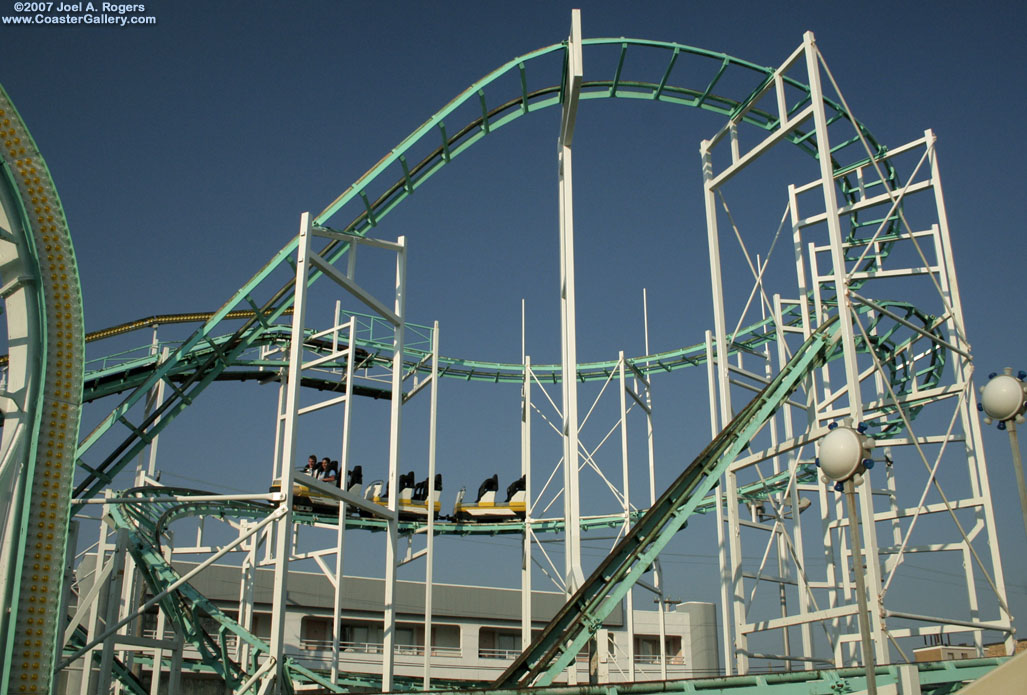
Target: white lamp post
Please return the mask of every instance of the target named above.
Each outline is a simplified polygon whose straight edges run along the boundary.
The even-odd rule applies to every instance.
[[[842,426],[832,425],[831,431],[820,440],[819,453],[817,464],[821,469],[823,482],[827,484],[834,483],[834,489],[843,493],[846,497],[853,557],[853,569],[856,585],[859,613],[859,624],[868,695],[876,695],[875,658],[871,640],[860,534],[854,487],[863,483],[863,472],[874,466],[868,452],[874,445],[873,439],[864,435],[865,425],[861,425],[856,429],[851,427],[851,421],[845,419]]]
[[[1027,384],[1023,383],[1027,375],[1023,370],[1014,377],[1012,368],[1007,367],[1001,375],[993,373],[989,376],[990,380],[981,390],[981,399],[977,408],[987,414],[983,422],[990,425],[994,421],[998,421],[998,430],[1008,430],[1025,529],[1027,533],[1027,488],[1025,484],[1020,451],[1016,429],[1016,425],[1024,423],[1024,413],[1027,408]]]

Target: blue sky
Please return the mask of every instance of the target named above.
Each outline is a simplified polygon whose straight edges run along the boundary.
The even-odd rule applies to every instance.
[[[17,105],[49,164],[67,213],[82,280],[87,331],[157,313],[214,310],[296,232],[301,211],[318,212],[409,133],[473,81],[515,56],[566,38],[572,4],[557,2],[498,3],[306,2],[145,3],[159,23],[151,27],[0,27],[0,81]],[[1021,278],[1026,248],[1019,223],[1025,141],[1019,115],[1024,112],[1025,12],[1017,3],[799,3],[593,2],[581,4],[585,37],[627,36],[680,42],[768,65],[779,64],[810,29],[857,117],[891,147],[935,130],[968,328],[979,371],[1027,367]],[[589,104],[581,109],[575,151],[582,361],[642,353],[641,288],[648,288],[652,350],[699,342],[711,322],[698,144],[721,126],[719,117],[653,105]],[[556,111],[512,124],[424,186],[380,231],[383,238],[406,234],[411,245],[409,319],[426,324],[440,319],[443,353],[472,358],[519,361],[521,298],[527,300],[527,348],[537,362],[558,359],[556,164]],[[268,462],[275,394],[244,385],[226,387],[176,422],[162,442],[161,464],[175,483],[236,490],[261,489]],[[444,384],[439,461],[451,493],[498,470],[507,482],[518,465],[517,390]],[[985,434],[1014,614],[1027,609],[1024,542],[1006,436],[989,428]],[[670,412],[657,426],[657,450],[698,452],[708,437],[704,372],[653,394]],[[713,544],[703,537],[685,540],[668,561],[679,578],[701,570],[708,588]],[[509,569],[477,572],[482,581],[513,582],[519,562],[512,540],[506,547]],[[311,431],[301,448],[322,451],[334,445],[323,432]],[[446,548],[456,556],[485,548],[478,540]],[[442,569],[442,579],[457,579],[463,572]]]

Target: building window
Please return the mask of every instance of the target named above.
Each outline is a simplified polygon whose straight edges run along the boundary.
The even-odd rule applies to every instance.
[[[380,653],[383,641],[381,624],[365,621],[342,620],[339,625],[339,645],[341,650],[349,652],[368,653]],[[300,642],[301,648],[309,650],[332,650],[332,621],[331,617],[304,616],[301,621]]]
[[[263,613],[255,612],[253,615],[253,627],[252,632],[254,636],[265,641],[269,641],[271,636],[271,629],[272,617],[270,613]]]
[[[332,637],[332,621],[328,618],[309,616],[304,616],[301,621],[300,640],[300,648],[309,650],[330,649]]]
[[[521,653],[521,631],[482,627],[479,633],[479,657],[491,659],[513,659]]]
[[[660,664],[660,635],[635,635],[634,644],[635,662],[642,664]],[[683,659],[681,652],[681,636],[666,635],[665,640],[667,663],[672,664],[683,664]]]
[[[377,623],[354,621],[347,621],[340,624],[340,642],[345,643],[345,648],[360,652],[379,652],[383,641],[383,629],[381,624]]]
[[[378,654],[382,652],[384,641],[383,623],[348,619],[340,621],[339,630],[340,651],[352,653]],[[304,616],[301,622],[300,647],[307,650],[332,650],[332,621],[331,617]],[[423,655],[424,645],[424,628],[420,623],[400,623],[396,625],[395,642],[395,653],[408,655]],[[433,655],[460,656],[460,631],[457,625],[437,625],[432,627],[433,639]]]
[[[396,637],[395,641],[396,647],[396,653],[401,654],[419,655],[423,654],[423,643],[415,639],[415,631],[413,627],[409,625],[396,625]],[[423,635],[423,627],[421,631]]]
[[[432,656],[460,656],[461,652],[460,637],[460,628],[456,625],[432,625]]]

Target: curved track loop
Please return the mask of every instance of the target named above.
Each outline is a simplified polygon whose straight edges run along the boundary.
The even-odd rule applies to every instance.
[[[165,347],[174,352],[183,344],[179,341],[166,341],[157,343],[157,349],[151,344],[94,359],[86,363],[84,398],[87,402],[136,388],[160,365],[159,352]],[[524,378],[524,367],[519,363],[476,361],[441,355],[439,361],[440,376],[457,380],[521,384]],[[632,366],[645,375],[667,372],[705,364],[706,355],[704,342],[655,353],[626,358]],[[225,365],[226,369],[243,368],[271,370],[285,368],[285,360],[259,359],[260,348],[288,345],[290,325],[284,323],[261,327],[259,336],[254,339],[248,352],[237,356]],[[731,353],[750,352],[776,340],[773,319],[765,319],[739,329],[731,344]],[[87,341],[101,340],[134,330],[174,323],[196,322],[202,319],[180,317],[210,317],[212,314],[182,314],[166,316],[156,316],[89,334]],[[169,374],[180,378],[229,343],[230,335],[211,338],[186,353]],[[392,344],[382,340],[358,340],[358,360],[384,366],[390,364]],[[618,367],[616,359],[579,363],[576,376],[580,382],[608,380]],[[906,302],[880,301],[876,302],[909,320],[915,320],[927,330],[935,331],[934,318]],[[532,364],[532,371],[538,380],[549,383],[560,383],[561,366],[557,364]],[[429,353],[409,346],[405,353],[405,367],[427,372],[424,359]],[[782,309],[783,325],[790,327],[801,325],[802,318],[798,305],[791,305]],[[331,350],[331,341],[305,341],[305,347],[313,352]],[[427,335],[431,328],[407,323],[409,331]],[[275,379],[278,375],[274,371],[252,376],[266,381]],[[373,321],[375,317],[345,311],[363,322]],[[235,312],[234,318],[252,318],[253,312]],[[326,368],[338,368],[340,364],[328,362]]]
[[[140,502],[111,505],[109,509],[110,518],[115,527],[129,530],[128,549],[148,586],[153,593],[177,633],[197,650],[200,663],[207,669],[221,677],[234,692],[256,669],[256,657],[269,651],[268,644],[245,630],[189,584],[180,582],[182,577],[163,557],[160,546],[160,528],[165,515],[189,507],[174,501],[154,502],[150,490],[128,490],[124,496],[139,496]],[[285,666],[294,683],[316,683],[323,687],[333,688],[326,679],[291,661]],[[265,518],[272,509],[258,503],[234,503],[231,509],[235,518]],[[252,656],[251,663],[244,665],[237,663],[230,655],[229,640],[232,636],[248,645]],[[347,688],[364,688],[375,685],[373,680],[357,677],[352,679],[342,678],[339,683]],[[171,488],[160,488],[164,496],[187,494],[191,491]],[[218,626],[213,636],[202,626],[206,620]],[[177,589],[167,591],[177,582]]]
[[[911,348],[919,341],[928,342],[921,336],[905,336],[902,325],[860,306],[860,311],[870,315],[867,328],[879,353],[889,356],[884,361],[892,388],[901,396],[939,384],[945,365],[945,352],[930,348],[921,353]],[[162,342],[156,351],[149,345],[87,362],[83,398],[87,402],[133,389],[144,383],[159,365],[161,348],[177,349],[180,342]],[[270,359],[261,356],[261,348],[288,345],[290,326],[282,324],[263,328],[249,350],[224,364],[216,380],[277,382],[279,371],[288,367],[285,359]],[[463,359],[439,356],[440,376],[458,379],[519,384],[523,382],[523,365],[515,363],[477,362],[474,367],[466,367]],[[626,359],[629,364],[643,374],[670,372],[706,363],[706,351],[704,342],[670,350]],[[229,341],[230,336],[220,336],[190,350],[164,378],[177,382],[184,380]],[[731,352],[753,352],[776,339],[773,318],[740,329],[732,342]],[[941,322],[907,302],[879,301],[879,305],[941,339]],[[387,366],[391,359],[391,346],[382,341],[358,340],[358,362]],[[323,378],[305,377],[303,386],[329,391],[342,391],[346,387],[339,375],[345,364],[326,362]],[[619,365],[614,359],[578,364],[578,378],[581,382],[607,380]],[[541,381],[559,382],[561,366],[554,364],[532,365],[533,374]],[[426,352],[410,348],[404,362],[406,367],[424,369]],[[785,326],[800,326],[802,317],[796,305],[783,312]],[[378,398],[390,398],[387,391],[355,385],[356,394]],[[122,325],[148,329],[163,322],[160,316]],[[304,345],[313,352],[332,350],[331,342],[311,340]],[[95,332],[97,340],[126,332],[116,328]],[[901,425],[901,418],[897,415],[885,423],[886,429],[878,437]],[[202,314],[172,315],[170,323],[185,321],[184,316],[210,316]],[[252,312],[238,312],[241,318],[252,316]],[[416,326],[414,330],[429,331],[428,327]],[[357,315],[363,320],[371,321],[373,317]]]
[[[563,69],[566,42],[546,47],[514,59],[475,82],[412,133],[314,218],[315,225],[325,226],[344,209],[361,210],[341,231],[363,236],[403,200],[439,170],[480,139],[524,115],[563,103],[565,75],[557,86],[547,79],[539,89],[529,89],[539,68]],[[584,81],[580,100],[615,98],[654,101],[703,109],[734,119],[742,114],[739,122],[763,131],[773,131],[781,125],[776,114],[750,107],[772,81],[774,69],[714,52],[677,43],[621,38],[583,39],[584,65],[604,64],[602,52],[616,51],[615,67],[608,79]],[[867,161],[865,150],[856,133],[832,149],[835,171],[841,174]],[[826,100],[828,123],[848,121],[858,128],[877,156],[885,152],[863,125],[853,121],[842,105]],[[785,76],[789,115],[795,114],[810,102],[809,85]],[[795,128],[785,138],[813,157],[817,156],[817,143],[811,131]],[[458,115],[465,106],[481,113],[449,136],[444,120]],[[411,165],[407,155],[431,139],[440,144],[419,161]],[[500,105],[489,108],[487,90],[492,94],[518,84],[519,91],[492,99]],[[649,80],[623,79],[625,65],[631,71],[651,71]],[[843,194],[850,199],[859,188],[843,177]],[[718,85],[727,92],[714,92]],[[375,186],[384,190],[374,195]],[[696,80],[684,84],[681,79]]]
[[[77,455],[85,474],[74,490],[76,498],[95,495],[180,412],[231,364],[258,341],[292,305],[292,282],[268,292],[264,281],[294,254],[297,242],[294,238],[175,351],[137,383],[134,390],[80,443]],[[438,171],[484,137],[524,115],[562,104],[563,92],[562,59],[567,45],[558,43],[515,58],[471,85],[372,167],[315,218],[315,225],[327,229],[337,216],[351,215],[351,222],[333,225],[346,234],[363,236]],[[772,131],[780,125],[775,115],[752,107],[773,80],[774,68],[760,66],[724,54],[673,43],[621,38],[584,40],[587,65],[603,64],[602,53],[609,55],[614,66],[607,79],[587,81],[583,86],[581,99],[638,99],[703,109],[731,117],[740,116],[740,123],[757,131]],[[843,197],[854,201],[859,189],[845,174],[869,159],[859,136],[853,135],[831,150]],[[128,424],[122,418],[156,383],[177,371],[178,377],[171,397],[140,422]],[[497,369],[495,363],[452,359],[448,376],[485,380],[516,380],[521,368]],[[201,357],[191,352],[204,344],[212,346],[222,320],[239,309],[254,309],[254,314],[229,335],[218,339],[218,348]],[[876,159],[886,151],[861,124],[854,121],[838,103],[826,102],[829,123],[850,123],[870,146]],[[84,459],[96,442],[108,432],[125,425],[127,433],[99,462],[87,463]],[[784,77],[789,113],[797,113],[811,100],[807,84]],[[811,131],[798,126],[784,136],[803,151],[816,156],[816,142]],[[673,351],[646,361],[647,369],[662,369],[681,360],[694,363],[690,354]],[[333,263],[347,252],[350,244],[332,240],[318,254]],[[861,222],[854,216],[849,238],[859,238],[866,227],[873,229],[880,221]],[[467,125],[447,131],[446,119],[466,117]],[[892,188],[897,181],[889,163],[884,159],[885,177]],[[879,238],[890,239],[899,222],[896,215],[889,221],[892,227]],[[625,71],[649,75],[648,79],[627,79]],[[872,269],[878,261],[874,258],[866,260],[864,269]],[[890,241],[884,242],[880,254],[887,254]],[[312,273],[309,281],[316,282],[320,274]],[[419,160],[415,153],[428,150]]]
[[[79,279],[68,227],[53,180],[38,149],[6,92],[0,87],[0,266],[10,357],[2,401],[5,421],[0,474],[0,601],[0,692],[47,693],[51,688],[70,509],[70,488],[72,484],[81,405],[84,327]]]
[[[216,674],[235,690],[257,671],[259,657],[269,652],[268,644],[242,627],[186,582],[181,582],[182,576],[164,557],[160,541],[171,523],[180,518],[199,515],[238,519],[264,519],[276,509],[266,503],[235,501],[226,503],[190,502],[188,496],[207,493],[189,489],[160,487],[140,487],[121,492],[121,497],[136,497],[139,501],[109,505],[109,518],[114,527],[128,532],[128,549],[154,597],[161,596],[158,602],[179,635],[197,651],[200,668]],[[370,674],[341,674],[336,685],[323,675],[306,668],[287,657],[286,670],[294,685],[316,686],[335,692],[381,688],[381,677]],[[232,637],[250,646],[250,659],[242,665],[232,658],[229,643]],[[422,683],[421,679],[397,678],[394,683],[400,690],[418,690]],[[471,683],[443,680],[436,687],[468,687]],[[295,515],[298,521],[315,522],[311,516]],[[217,626],[213,635],[204,624]]]

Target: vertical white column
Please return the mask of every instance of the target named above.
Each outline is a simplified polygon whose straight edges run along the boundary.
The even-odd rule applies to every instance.
[[[82,674],[79,695],[90,695],[97,691],[94,673],[99,664],[95,662],[99,649],[95,646],[82,656]],[[108,540],[108,526],[101,522],[94,557],[94,581],[98,581],[107,560],[107,556],[113,549],[113,545]],[[88,617],[85,623],[86,629],[89,635],[96,635],[101,632],[100,611],[101,594],[97,593],[90,605]],[[106,490],[105,495],[110,496],[111,492]]]
[[[183,646],[184,642],[181,635],[176,635],[175,644],[172,653],[167,691],[167,695],[180,695],[181,691],[181,677],[183,657]]]
[[[842,343],[849,414],[855,423],[862,422],[863,408],[859,372],[852,319],[852,308],[848,290],[843,240],[824,98],[820,77],[819,60],[813,32],[805,32],[804,47],[814,120],[828,235],[831,249],[833,283],[835,289]],[[860,514],[863,527],[865,558],[867,602],[871,608],[869,618],[872,624],[873,640],[876,646],[876,659],[888,661],[887,646],[879,598],[881,583],[871,489],[871,475],[865,475],[859,490]],[[875,656],[866,651],[869,659]]]
[[[704,184],[704,201],[707,225],[708,247],[714,320],[714,350],[712,354],[718,388],[719,412],[720,423],[727,424],[732,418],[728,374],[730,347],[727,343],[726,322],[719,245],[715,190],[712,183],[714,176],[710,141],[703,141],[700,149],[702,161]]]
[[[105,625],[112,625],[120,621],[122,613],[122,607],[119,600],[123,578],[127,539],[127,532],[123,530],[118,530],[116,543],[111,561],[113,568],[108,578],[108,585],[102,593],[106,594],[105,616],[104,621]],[[107,693],[111,691],[111,682],[114,654],[114,647],[120,630],[113,634],[109,634],[102,644],[100,664],[95,692],[102,693]],[[110,496],[110,490],[106,492]]]
[[[656,498],[655,475],[654,430],[653,421],[652,380],[640,380],[644,386],[647,438],[648,470],[649,478],[649,507],[654,506]],[[664,595],[662,587],[662,567],[658,557],[653,564],[653,584],[658,598],[661,659],[661,679],[667,680],[666,643],[666,623]],[[644,341],[645,355],[651,354],[650,349],[648,326],[648,315],[647,290],[643,287],[643,307]],[[633,637],[631,657],[634,661],[633,643]]]
[[[147,468],[147,474],[150,479],[155,478],[156,468],[156,460],[159,436],[159,433],[153,435],[149,449],[149,456]],[[165,402],[166,381],[162,378],[155,387],[154,402],[154,407],[158,408]],[[161,351],[160,360],[163,364],[168,358],[169,354],[169,348],[166,347]],[[160,422],[159,418],[154,423],[154,427]]]
[[[439,343],[439,324],[436,320],[433,325],[432,344],[429,441],[427,518],[426,565],[425,584],[424,663],[423,689],[428,690],[431,684],[430,671],[432,644],[432,611],[434,532],[434,519],[436,456],[437,407]]]
[[[700,148],[703,166],[705,212],[706,213],[715,341],[708,341],[708,358],[714,362],[719,409],[719,419],[722,426],[731,421],[732,417],[728,366],[730,350],[727,337],[716,206],[716,193],[712,182],[714,177],[710,141],[704,139]],[[733,606],[734,633],[732,652],[739,674],[747,673],[746,636],[741,630],[745,621],[744,590],[742,583],[740,536],[740,525],[736,501],[737,483],[734,474],[727,472],[722,481],[722,486],[727,495],[726,508],[728,530],[727,543],[730,571],[722,576],[722,581],[726,582]]]
[[[278,471],[283,497],[281,505],[286,510],[275,524],[275,572],[272,599],[272,618],[270,648],[270,657],[275,660],[279,691],[285,692],[284,680],[288,677],[284,669],[284,625],[287,607],[287,583],[294,531],[292,513],[293,463],[295,459],[301,370],[302,366],[305,317],[307,300],[311,227],[310,213],[306,212],[301,215],[294,290],[293,319],[291,332],[288,373],[286,387],[286,404],[282,426],[282,443]]]
[[[382,692],[390,692],[393,687],[395,629],[395,606],[394,602],[398,549],[398,518],[400,435],[403,394],[403,360],[405,333],[405,294],[406,256],[405,237],[401,236],[396,240],[400,248],[397,255],[394,311],[399,321],[395,327],[394,346],[392,361],[392,386],[390,408],[389,489],[388,507],[394,514],[388,523],[385,578]]]
[[[851,302],[848,291],[842,233],[827,122],[817,52],[812,31],[803,36],[816,134],[821,180],[821,189],[824,201],[832,266],[831,274],[838,304],[839,325],[842,336],[843,357],[847,384],[849,413],[855,422],[862,421],[862,400],[860,392],[859,372],[851,314]]]
[[[627,419],[627,404],[626,400],[627,386],[625,375],[625,353],[620,350],[618,367],[620,418],[623,494],[623,501],[622,505],[624,517],[623,526],[623,535],[627,534],[631,526],[630,507],[630,483],[628,459]],[[625,625],[628,641],[628,681],[635,681],[633,608],[633,589],[629,589],[625,597]],[[599,634],[606,635],[607,630],[600,630]],[[601,649],[606,650],[606,646],[602,645]]]
[[[283,430],[284,430],[287,383],[285,380],[288,376],[282,377],[283,370],[280,369],[276,408],[275,427],[275,435],[272,464],[273,470],[272,475],[276,478],[279,474],[279,462],[282,456]],[[270,542],[265,549],[265,554],[272,551]],[[284,492],[284,488],[280,487],[280,490]]]
[[[725,533],[726,518],[725,513],[724,478],[716,491],[716,517],[718,560],[718,566],[720,577],[720,606],[722,630],[721,635],[725,675],[733,675],[733,623],[730,617],[730,599],[727,548],[727,539]],[[715,357],[713,350],[713,336],[708,329],[705,333],[705,347],[709,401],[709,409],[711,432],[710,439],[714,439],[719,431],[718,418]]]
[[[347,489],[349,466],[350,440],[354,370],[356,347],[356,319],[352,316],[347,323],[346,367],[345,376],[345,395],[343,415],[339,479],[340,488]],[[347,513],[346,502],[339,500],[339,517],[337,533],[334,603],[332,630],[332,653],[331,676],[332,682],[337,684],[339,673],[338,662],[339,658],[340,616],[343,591],[345,535],[345,521]],[[340,304],[336,303],[335,325],[339,326],[340,314]],[[337,350],[338,330],[333,333],[334,350]],[[353,278],[351,267],[349,277]]]
[[[584,581],[580,555],[579,461],[575,289],[574,266],[574,239],[571,148],[582,75],[580,10],[572,10],[571,34],[568,40],[566,78],[559,144],[559,175],[562,369],[564,464],[563,470],[565,533],[565,577],[566,593],[569,598]]]
[[[649,496],[650,508],[654,503],[656,498],[655,487],[655,466],[653,412],[651,380],[646,385],[645,393],[647,421],[647,442],[649,485]],[[647,294],[645,287],[643,288],[644,347],[646,355],[651,355],[649,342],[648,325]]]
[[[531,472],[531,381],[532,377],[531,358],[526,353],[524,318],[525,314],[524,303],[522,299],[522,359],[523,369],[521,439],[521,470],[524,477],[525,506],[524,527],[522,543],[521,594],[521,642],[522,650],[526,650],[532,642],[532,597],[532,545],[533,541],[531,529],[532,501]]]
[[[795,571],[795,579],[798,593],[797,600],[800,614],[805,616],[810,610],[809,585],[805,560],[804,545],[800,515],[800,496],[797,484],[792,484],[790,494],[792,517],[792,544],[795,556],[792,566]],[[778,370],[782,370],[788,361],[788,353],[785,335],[782,305],[780,295],[774,293],[773,304],[775,321]],[[809,623],[805,622],[800,625],[802,645],[802,656],[808,659],[812,659],[812,635]],[[791,440],[795,434],[791,408],[785,405],[782,409],[785,440]],[[800,465],[796,453],[790,452],[789,457],[789,471]],[[805,670],[812,670],[813,662],[808,660],[802,663]],[[796,254],[801,253],[801,246],[796,246]]]
[[[973,388],[969,388],[967,401],[960,410],[961,424],[968,437],[965,447],[972,479],[976,473],[978,492],[985,502],[981,507],[987,530],[987,537],[994,588],[998,599],[1000,620],[1008,625],[1013,619],[1008,608],[1007,597],[996,526],[979,418],[977,414],[977,395]],[[951,305],[950,340],[960,348],[967,348],[965,326],[945,204],[933,131],[927,130],[925,134],[930,153],[931,179],[938,216],[938,244],[941,250],[940,257],[944,270],[939,276],[939,280]],[[956,383],[962,385],[972,378],[972,365],[960,355],[956,354]],[[1005,638],[1007,654],[1012,654],[1016,643],[1015,635],[1011,631]],[[973,570],[967,570],[968,578]]]
[[[253,611],[255,576],[257,564],[257,551],[260,540],[259,534],[250,538],[245,548],[245,556],[241,565],[240,598],[238,612],[238,623],[246,630],[253,633]],[[244,640],[239,639],[237,643],[236,658],[240,664],[248,663],[251,651],[250,645]],[[160,610],[158,618],[158,639],[163,639],[163,629],[164,611]],[[240,533],[247,533],[253,523],[243,519],[240,523]],[[150,695],[157,695],[157,690],[153,688]],[[155,655],[155,668],[157,663]]]
[[[745,630],[746,617],[745,590],[743,579],[743,570],[741,540],[741,521],[739,511],[737,475],[729,470],[724,475],[722,481],[725,486],[729,567],[728,586],[731,597],[734,626],[733,648],[738,674],[743,675],[748,672],[748,636]]]
[[[151,685],[149,691],[150,695],[159,695],[164,651],[161,647],[153,650],[153,664],[151,668]],[[163,641],[166,622],[165,614],[163,610],[158,610],[156,626],[155,638]],[[175,679],[169,671],[169,682]],[[170,685],[168,692],[170,692]]]

